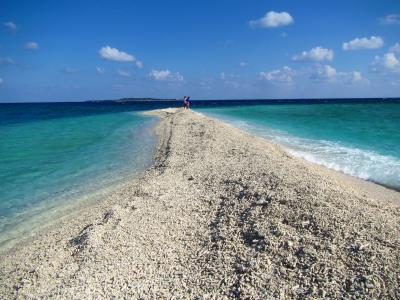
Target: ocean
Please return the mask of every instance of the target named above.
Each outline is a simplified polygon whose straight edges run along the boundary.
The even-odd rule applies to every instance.
[[[35,228],[65,214],[77,204],[83,204],[97,199],[102,195],[132,178],[152,164],[156,139],[151,131],[157,119],[139,114],[143,110],[161,107],[156,104],[115,105],[108,103],[41,103],[39,104],[0,104],[0,245],[8,243],[19,236],[28,234]]]
[[[267,105],[242,105],[218,107],[198,108],[198,111],[210,116],[215,117],[254,134],[261,136],[280,144],[293,155],[344,173],[400,190],[400,102],[364,102],[360,99],[357,103],[314,103]]]
[[[144,116],[140,112],[151,109],[182,106],[180,101],[141,101],[135,102],[51,103],[0,104],[0,245],[10,244],[22,236],[33,234],[35,228],[66,214],[77,207],[98,199],[135,177],[152,164],[156,141],[153,131],[157,118]],[[221,119],[238,127],[281,144],[292,154],[345,173],[382,184],[400,190],[400,102],[379,100],[343,100],[321,100],[263,101],[256,100],[216,101],[192,101],[193,110]]]

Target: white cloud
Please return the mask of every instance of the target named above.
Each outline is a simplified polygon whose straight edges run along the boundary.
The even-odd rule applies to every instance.
[[[311,79],[319,80],[324,81],[331,81],[335,79],[337,75],[337,72],[335,68],[329,65],[318,65],[312,70],[311,75]]]
[[[35,50],[39,48],[39,47],[38,43],[34,42],[27,42],[24,46],[25,49]]]
[[[98,75],[99,74],[100,75],[105,73],[105,69],[100,67],[96,67],[96,71]]]
[[[375,56],[374,60],[372,63],[372,71],[377,72],[400,72],[400,62],[398,58],[396,57],[395,53],[390,53],[390,52],[385,54],[382,58],[379,56]]]
[[[338,78],[342,83],[349,84],[365,83],[369,84],[369,80],[365,79],[359,71],[353,71],[351,72],[339,72],[338,74]]]
[[[285,12],[280,12],[268,11],[262,18],[255,20],[253,20],[249,21],[249,26],[252,28],[271,28],[289,25],[293,23],[293,18],[289,13]]]
[[[135,57],[129,54],[119,50],[115,48],[113,48],[109,46],[104,46],[106,47],[102,47],[99,51],[100,56],[104,58],[104,59],[118,61],[135,61]]]
[[[14,60],[8,57],[0,57],[0,65],[2,65],[15,64]]]
[[[181,82],[185,79],[184,78],[179,72],[174,73],[169,71],[170,70],[151,70],[149,74],[149,77],[155,80],[160,81],[177,82]]]
[[[388,15],[379,19],[381,24],[387,25],[400,24],[400,15],[396,14],[392,14]]]
[[[3,79],[1,77],[0,79],[0,84],[4,83],[3,82]]]
[[[398,43],[395,44],[391,47],[389,48],[389,52],[398,53],[400,53],[400,44]]]
[[[137,60],[135,64],[136,66],[136,67],[140,69],[143,68],[144,64],[143,62],[138,60],[138,62]]]
[[[326,60],[331,61],[333,60],[334,54],[333,50],[325,48],[320,47],[317,47],[313,48],[309,51],[304,51],[301,53],[293,56],[291,60],[298,61],[322,61]]]
[[[352,72],[353,78],[353,80],[356,81],[361,81],[363,78],[360,72],[356,71],[354,71]]]
[[[398,59],[397,58],[394,53],[388,53],[384,55],[383,60],[384,66],[389,69],[398,69],[400,65],[400,63]]]
[[[349,42],[344,42],[342,45],[343,50],[347,50],[366,49],[375,49],[380,48],[383,46],[384,42],[382,38],[378,36],[372,36],[369,38],[365,37],[361,38],[356,38]]]
[[[129,77],[132,75],[128,72],[120,69],[118,71],[117,69],[117,74],[123,77]]]
[[[16,24],[10,21],[8,22],[4,22],[3,25],[9,29],[11,31],[16,31],[17,29],[17,28]]]
[[[243,61],[241,63],[240,61],[240,65],[239,63],[240,67],[247,67],[248,65],[249,64]]]
[[[281,69],[279,69],[267,72],[260,72],[259,74],[260,78],[271,82],[278,83],[284,83],[288,84],[292,83],[293,79],[292,77],[296,74],[295,73],[289,66],[285,66]]]
[[[343,72],[339,72],[333,67],[329,65],[317,65],[311,71],[310,78],[317,81],[346,84],[358,84],[362,83],[367,84],[370,82],[362,76],[361,72],[357,71]]]

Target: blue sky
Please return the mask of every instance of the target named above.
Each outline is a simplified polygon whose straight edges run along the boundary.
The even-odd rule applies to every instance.
[[[271,98],[392,97],[400,96],[400,0],[354,1],[261,1],[257,0],[147,1],[14,1],[2,0],[0,4],[0,102],[37,101],[76,101],[92,99],[114,99],[124,97],[155,97],[176,98],[189,94],[195,99]]]

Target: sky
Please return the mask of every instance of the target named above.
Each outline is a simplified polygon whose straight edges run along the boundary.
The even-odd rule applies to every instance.
[[[134,97],[181,98],[188,94],[194,99],[245,99],[371,97],[400,97],[400,0],[275,1],[269,0],[206,0],[198,1],[180,0],[113,1],[105,0],[89,1],[36,1],[0,0],[0,102],[72,101]]]

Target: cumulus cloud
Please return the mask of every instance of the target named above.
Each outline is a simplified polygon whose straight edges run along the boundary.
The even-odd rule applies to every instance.
[[[128,72],[120,69],[118,71],[117,69],[117,74],[123,77],[130,77],[131,75],[132,74]]]
[[[286,12],[279,12],[269,11],[262,17],[260,19],[254,20],[249,21],[249,26],[252,28],[273,28],[277,27],[286,26],[292,24],[294,21],[293,17],[288,13]]]
[[[371,65],[372,65],[372,71],[377,72],[396,72],[394,73],[400,72],[400,62],[399,60],[394,53],[388,52],[390,53],[386,53],[383,57],[377,56],[375,56],[374,60]]]
[[[312,70],[310,78],[312,79],[324,81],[331,81],[335,79],[338,73],[337,72],[335,68],[329,65],[318,65]]]
[[[3,25],[11,31],[15,32],[18,29],[15,23],[10,21],[8,22],[4,22]]]
[[[0,57],[0,65],[6,65],[15,64],[14,60],[8,57]]]
[[[137,68],[141,69],[142,67],[143,69],[144,63],[141,61],[137,60],[135,64]]]
[[[400,24],[400,15],[396,14],[390,14],[380,18],[379,20],[381,24],[388,25]]]
[[[104,46],[106,47],[102,47],[99,51],[99,55],[103,58],[108,60],[119,61],[135,61],[135,57],[129,54],[119,50],[117,48],[113,48],[109,46]]]
[[[319,47],[315,47],[308,51],[304,51],[301,53],[293,56],[292,59],[294,61],[322,61],[326,60],[331,61],[333,60],[334,54],[333,50],[325,48]]]
[[[104,74],[105,73],[105,69],[100,67],[96,67],[96,73],[100,75]]]
[[[350,84],[365,83],[369,83],[369,81],[362,76],[361,72],[357,71],[354,71],[350,72],[339,72],[338,75],[339,80],[345,84]]]
[[[384,55],[383,60],[384,66],[389,69],[398,69],[400,65],[400,63],[399,61],[394,53],[388,53]]]
[[[34,42],[27,42],[24,46],[25,49],[34,50],[38,49],[39,47],[38,43]]]
[[[360,72],[356,71],[354,71],[352,72],[353,78],[355,81],[359,81],[363,79],[363,78]]]
[[[398,53],[400,53],[400,44],[398,43],[395,44],[391,47],[389,48],[389,52]]]
[[[369,83],[369,81],[362,76],[361,72],[357,71],[343,72],[339,72],[333,67],[329,65],[318,65],[311,71],[310,78],[317,81],[346,84]]]
[[[177,82],[181,82],[185,79],[184,78],[179,72],[174,73],[168,70],[151,70],[149,74],[149,77],[154,80],[158,81]]]
[[[366,49],[375,49],[380,48],[383,46],[384,42],[382,38],[378,36],[372,36],[369,38],[366,37],[353,39],[353,40],[348,42],[344,42],[342,45],[343,50],[347,50]]]
[[[283,68],[266,72],[260,72],[259,74],[260,78],[274,83],[280,83],[289,84],[293,82],[293,77],[295,74],[294,70],[287,66],[284,66]]]
[[[240,65],[239,63],[240,67],[247,67],[248,65],[249,64],[243,61],[241,63],[240,61]]]

